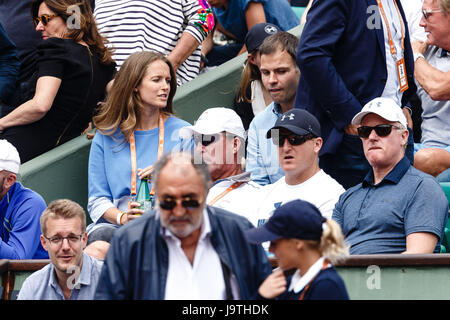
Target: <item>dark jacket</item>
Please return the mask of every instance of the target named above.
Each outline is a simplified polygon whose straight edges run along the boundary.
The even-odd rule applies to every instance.
[[[161,227],[160,220],[153,211],[120,228],[113,237],[109,251],[106,257],[95,296],[95,299],[164,299],[168,270],[168,249],[165,241],[161,234]],[[244,230],[254,226],[245,218],[221,209],[209,207],[207,209],[211,227],[211,241],[222,262],[236,279],[241,299],[250,299],[255,297],[259,286],[262,282],[271,272],[271,267],[263,248],[259,245],[250,244],[245,237]]]
[[[359,112],[366,103],[375,98],[381,96],[387,82],[387,73],[385,47],[381,15],[376,15],[377,10],[377,0],[326,0],[322,1],[314,1],[308,15],[308,19],[304,27],[300,40],[297,53],[297,63],[301,71],[301,76],[298,84],[295,104],[295,108],[305,109],[313,114],[320,121],[324,142],[319,154],[335,153],[342,140],[344,127],[350,123],[355,114]],[[416,86],[414,80],[414,62],[407,23],[400,1],[396,0],[406,28],[405,33],[405,50],[404,54],[406,71],[409,88],[402,96],[402,106],[407,105],[411,96],[416,92]]]

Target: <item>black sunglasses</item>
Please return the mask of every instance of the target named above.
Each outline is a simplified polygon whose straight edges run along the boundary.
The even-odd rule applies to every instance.
[[[372,131],[373,130],[375,130],[376,134],[380,137],[384,137],[388,136],[391,132],[393,127],[398,129],[402,129],[401,128],[391,124],[381,124],[372,127],[370,126],[361,126],[357,128],[358,133],[359,137],[364,138],[368,138]]]
[[[197,200],[190,197],[186,197],[181,200],[181,205],[186,209],[196,209],[200,207],[201,203]],[[174,199],[172,198],[168,198],[164,200],[159,202],[159,207],[165,210],[172,210],[176,207],[177,203],[178,202]]]
[[[305,135],[297,135],[293,134],[285,135],[280,135],[277,137],[274,135],[272,135],[272,140],[275,145],[279,146],[283,146],[284,144],[285,139],[288,139],[287,140],[291,145],[296,146],[300,145],[316,137],[312,134],[309,133]]]
[[[47,14],[43,14],[43,15],[36,17],[33,20],[36,27],[41,21],[44,26],[48,26],[47,25],[52,18],[59,16],[56,14],[49,15]]]
[[[206,135],[200,134],[202,135],[194,135],[194,142],[196,146],[199,142],[200,143],[205,147],[219,140],[220,135],[218,134],[210,135]]]

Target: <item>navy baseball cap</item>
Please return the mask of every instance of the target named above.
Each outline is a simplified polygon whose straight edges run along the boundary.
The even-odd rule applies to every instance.
[[[268,23],[260,23],[255,25],[248,31],[244,41],[247,48],[247,52],[250,53],[254,51],[259,49],[263,42],[265,38],[282,30],[275,25]]]
[[[271,131],[275,129],[279,129],[284,128],[298,135],[305,135],[311,133],[319,138],[321,135],[321,128],[319,123],[315,116],[303,109],[294,108],[286,112],[279,118],[277,120],[274,126],[267,132],[266,137],[271,139]]]
[[[322,225],[326,220],[319,211],[318,208],[309,202],[297,199],[286,203],[277,208],[267,222],[260,227],[247,230],[245,234],[248,240],[252,243],[262,243],[267,241],[271,241],[282,238],[290,239],[311,240],[320,241],[322,234]]]

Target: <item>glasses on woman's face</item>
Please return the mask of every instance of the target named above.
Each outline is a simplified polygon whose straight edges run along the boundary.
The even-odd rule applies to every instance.
[[[198,200],[194,199],[189,196],[181,198],[181,205],[186,209],[195,209],[199,208],[201,204]],[[177,203],[177,200],[173,198],[169,197],[159,202],[159,206],[161,209],[168,210],[172,210],[176,207]]]
[[[44,236],[53,246],[57,247],[61,246],[65,238],[66,239],[67,239],[69,244],[71,245],[75,245],[79,243],[80,242],[83,235],[82,234],[80,235],[70,235],[66,237],[55,236],[50,238]]]
[[[392,128],[401,129],[400,127],[390,124],[381,124],[372,127],[370,126],[361,126],[357,128],[358,133],[359,137],[364,138],[368,138],[373,130],[375,130],[376,134],[380,137],[384,137],[388,136],[391,132]]]
[[[48,26],[47,25],[51,19],[58,16],[57,14],[53,14],[51,15],[47,14],[43,14],[43,15],[36,17],[33,20],[36,27],[39,23],[40,21],[44,26]]]

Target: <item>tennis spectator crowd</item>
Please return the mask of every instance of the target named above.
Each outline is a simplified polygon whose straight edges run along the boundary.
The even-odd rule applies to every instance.
[[[184,300],[195,299],[350,299],[344,283],[332,265],[351,254],[439,254],[448,217],[448,201],[440,184],[450,181],[450,0],[377,0],[369,9],[366,1],[302,0],[3,0],[0,9],[0,259],[49,259],[49,264],[26,279],[17,298],[31,300],[150,299]],[[92,141],[89,155],[87,208],[69,199],[54,199],[47,205],[37,189],[31,190],[19,181],[19,166],[83,134]],[[177,90],[235,57],[244,54],[246,58],[232,104],[224,106],[209,105],[192,124],[177,116],[172,104]],[[302,23],[300,39],[288,32]],[[278,261],[279,269],[272,272],[270,258]],[[296,273],[287,277],[282,271],[292,270]],[[141,200],[143,186],[149,189]]]

